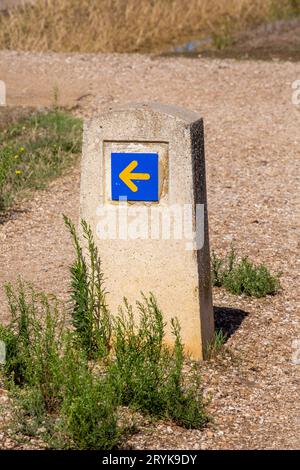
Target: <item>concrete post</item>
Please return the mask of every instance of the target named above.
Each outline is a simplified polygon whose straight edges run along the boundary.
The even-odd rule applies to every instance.
[[[173,317],[177,317],[181,325],[182,336],[186,351],[195,359],[202,359],[206,346],[212,339],[214,331],[211,284],[205,173],[203,122],[197,114],[172,106],[139,104],[111,110],[85,123],[81,186],[81,215],[92,227],[102,260],[108,294],[109,307],[116,313],[124,295],[133,304],[142,290],[146,294],[151,291],[155,296],[167,322]],[[167,341],[172,339],[168,330]]]

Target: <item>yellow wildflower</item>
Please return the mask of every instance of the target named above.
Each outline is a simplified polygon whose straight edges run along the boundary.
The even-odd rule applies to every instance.
[[[25,149],[22,145],[19,149],[19,152],[22,153],[26,150]]]
[[[17,170],[15,171],[16,175],[19,175],[23,172],[21,170]]]

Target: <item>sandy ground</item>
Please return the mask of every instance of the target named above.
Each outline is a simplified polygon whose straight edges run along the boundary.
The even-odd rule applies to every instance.
[[[266,263],[273,272],[282,271],[282,292],[276,296],[258,300],[233,296],[219,289],[214,290],[217,323],[225,325],[231,335],[227,343],[228,353],[214,361],[202,365],[204,393],[212,398],[209,409],[214,421],[204,431],[186,431],[167,422],[142,430],[129,440],[134,448],[230,449],[300,449],[300,365],[293,364],[293,340],[300,339],[299,316],[299,197],[300,111],[292,102],[292,82],[300,78],[300,63],[280,62],[223,61],[204,59],[162,58],[134,55],[65,55],[0,52],[0,79],[6,81],[8,106],[23,105],[45,106],[53,103],[54,89],[59,88],[60,104],[71,106],[78,114],[86,116],[96,112],[111,104],[142,100],[176,104],[198,111],[205,119],[206,151],[211,247],[222,253],[228,250],[232,241],[242,254],[248,254],[254,261]],[[60,215],[65,212],[74,219],[78,218],[79,170],[75,170],[43,192],[36,193],[32,200],[24,203],[0,228],[0,284],[15,279],[19,273],[43,288],[64,296],[68,286],[67,268],[72,258],[72,249]],[[18,448],[19,444],[0,426],[0,447]],[[0,316],[7,318],[3,292],[0,296]]]

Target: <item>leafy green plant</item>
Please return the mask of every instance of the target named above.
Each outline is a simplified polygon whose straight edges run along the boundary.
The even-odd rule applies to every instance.
[[[12,386],[12,396],[15,398],[18,416],[17,429],[27,435],[42,437],[51,448],[108,450],[117,445],[123,433],[127,430],[126,426],[119,426],[118,421],[117,405],[114,392],[111,388],[106,375],[99,377],[90,367],[85,354],[81,351],[74,348],[73,335],[67,335],[65,339],[64,348],[61,355],[60,374],[61,399],[56,409],[47,409],[45,400],[38,385],[27,385],[21,388]]]
[[[204,423],[206,418],[200,392],[198,401],[196,390],[184,390],[182,372],[184,355],[180,337],[180,329],[177,320],[172,321],[174,340],[174,349],[167,348],[164,342],[166,326],[161,312],[153,295],[147,297],[143,294],[143,302],[137,302],[137,309],[139,313],[139,322],[135,320],[132,306],[125,300],[124,305],[114,320],[108,310],[101,263],[91,230],[85,221],[81,222],[82,235],[86,243],[86,256],[74,225],[68,218],[64,217],[65,222],[71,234],[76,255],[75,261],[70,269],[72,282],[71,293],[73,324],[79,337],[80,345],[86,352],[90,359],[105,358],[108,363],[108,373],[111,385],[118,397],[119,404],[130,406],[157,416],[168,416],[189,427],[196,427]]]
[[[1,325],[0,334],[0,339],[6,343],[6,357],[5,370],[7,375],[12,378],[15,383],[22,386],[32,380],[32,374],[34,367],[34,359],[31,348],[31,341],[36,332],[35,304],[32,298],[33,293],[30,288],[31,303],[26,299],[25,287],[23,283],[20,279],[17,288],[18,292],[16,295],[11,284],[5,286],[12,318],[10,324],[5,327]]]
[[[62,416],[60,425],[64,437],[64,441],[69,441],[69,447],[80,449],[87,449],[104,450],[113,448],[118,442],[122,434],[123,430],[118,424],[117,406],[114,391],[111,387],[106,377],[98,377],[92,374],[88,367],[83,367],[79,372],[80,374],[79,379],[74,375],[70,389],[66,395],[62,406],[61,415]],[[72,389],[73,395],[69,394]]]
[[[92,369],[84,351],[76,347],[78,343],[73,332],[69,331],[64,320],[64,312],[60,304],[54,297],[35,291],[32,286],[19,280],[16,290],[9,284],[6,288],[12,319],[11,324],[0,327],[0,339],[5,342],[7,351],[5,369],[8,387],[16,401],[18,412],[18,428],[27,434],[38,435],[40,429],[44,429],[43,438],[48,440],[50,445],[71,448],[110,449],[117,443],[122,433],[117,421],[117,407],[114,392],[106,375],[98,377]]]
[[[177,320],[172,320],[172,328],[174,339],[174,347],[167,347],[164,342],[165,332],[165,325],[162,314],[152,293],[148,298],[143,295],[143,302],[136,302],[139,313],[139,322],[135,320],[132,307],[125,298],[125,307],[116,318],[114,332],[115,337],[114,346],[114,353],[115,357],[110,366],[109,372],[112,385],[116,390],[120,403],[148,413],[155,416],[171,418],[180,424],[187,427],[200,427],[206,422],[207,418],[204,412],[204,406],[201,393],[198,387],[193,388],[190,383],[184,386],[183,379],[183,371],[184,355],[180,335],[180,328]]]
[[[27,436],[38,436],[40,427],[45,427],[45,423],[47,423],[47,427],[50,433],[53,426],[53,420],[52,416],[47,414],[46,408],[39,387],[35,386],[27,385],[19,387],[12,383],[10,383],[10,395],[13,399],[14,407],[14,412],[13,423],[15,430]]]
[[[7,376],[11,378],[16,385],[38,387],[47,411],[55,410],[60,399],[61,371],[61,363],[60,352],[63,344],[64,318],[64,313],[59,302],[54,297],[50,298],[44,293],[35,291],[33,287],[19,279],[16,292],[11,284],[6,285],[6,291],[12,316],[11,323],[6,327],[1,326],[0,337],[6,344],[6,362],[5,367]]]
[[[6,326],[0,325],[0,340],[5,342],[7,351],[4,370],[11,395],[14,399],[17,412],[19,429],[25,434],[41,436],[50,447],[80,449],[111,449],[119,444],[121,438],[131,430],[125,419],[121,425],[119,411],[126,407],[160,418],[172,419],[177,423],[188,428],[201,428],[207,421],[199,373],[190,373],[184,378],[185,359],[179,324],[176,319],[171,320],[174,343],[167,346],[165,342],[165,321],[153,294],[142,297],[142,301],[137,303],[138,316],[135,316],[133,308],[126,300],[118,315],[111,317],[105,301],[105,291],[100,260],[90,227],[82,220],[82,239],[86,242],[85,255],[73,223],[65,216],[65,222],[71,233],[76,252],[76,259],[70,269],[72,284],[72,308],[71,313],[74,329],[66,322],[64,307],[56,298],[37,291],[29,284],[20,279],[16,287],[8,283],[6,290],[12,321]]]
[[[279,280],[280,274],[273,276],[269,271],[267,267],[262,264],[258,266],[254,264],[246,257],[244,257],[238,260],[234,248],[231,248],[230,254],[223,258],[218,257],[213,251],[212,256],[212,279],[213,285],[219,287],[223,286],[232,293],[237,295],[244,294],[248,296],[261,297],[274,294],[280,289],[280,282]]]
[[[74,262],[70,269],[71,277],[71,313],[73,320],[73,324],[76,329],[81,344],[90,358],[101,356],[105,356],[109,353],[111,336],[111,320],[109,311],[106,302],[106,295],[100,257],[92,235],[91,229],[85,221],[81,222],[83,237],[87,243],[87,260],[84,254],[74,225],[68,217],[64,216],[65,223],[70,232],[75,250],[76,257]]]
[[[37,113],[21,119],[7,128],[0,130],[0,211],[7,209],[12,205],[18,195],[21,196],[27,190],[45,188],[49,180],[58,176],[75,162],[79,155],[81,150],[82,121],[59,109],[55,109],[42,113]]]

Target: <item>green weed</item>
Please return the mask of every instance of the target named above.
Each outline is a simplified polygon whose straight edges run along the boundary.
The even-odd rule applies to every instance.
[[[260,298],[277,293],[280,288],[279,274],[273,276],[269,271],[267,267],[262,264],[258,266],[254,264],[245,256],[238,261],[235,250],[232,248],[229,254],[223,258],[218,257],[213,251],[212,256],[212,277],[213,285],[219,287],[223,286],[229,291],[234,294],[239,295],[243,294]]]
[[[227,334],[223,332],[222,328],[221,330],[216,331],[213,339],[208,345],[206,349],[205,357],[208,361],[214,358],[223,351],[227,338]]]
[[[71,313],[73,329],[67,320],[64,307],[56,298],[37,291],[30,285],[20,279],[16,287],[9,284],[5,287],[11,314],[11,322],[6,326],[0,325],[0,340],[6,343],[6,362],[3,367],[10,392],[15,401],[18,418],[18,429],[24,433],[41,437],[51,448],[90,449],[111,449],[119,444],[121,439],[131,430],[126,421],[120,424],[120,411],[125,407],[157,418],[170,419],[187,428],[201,428],[207,421],[199,373],[189,373],[184,377],[185,358],[178,320],[173,319],[171,323],[174,341],[172,346],[165,343],[165,324],[162,313],[153,295],[143,296],[141,302],[137,302],[137,316],[126,300],[118,315],[111,316],[106,303],[101,263],[91,230],[85,221],[81,222],[82,238],[78,236],[73,223],[65,216],[65,222],[71,234],[75,249],[76,257],[70,269],[72,306]],[[81,246],[80,239],[84,240],[85,248]]]
[[[69,347],[65,357],[63,370],[64,376],[64,397],[61,409],[60,418],[59,422],[55,429],[55,436],[59,435],[59,439],[56,438],[56,447],[66,447],[80,449],[108,450],[116,446],[125,430],[126,426],[124,428],[118,424],[118,412],[115,394],[106,373],[100,375],[93,372],[91,367],[86,360],[86,356],[82,351],[78,350],[73,347]],[[52,443],[55,443],[55,439],[52,439]]]
[[[6,292],[12,317],[11,322],[7,327],[1,327],[0,334],[1,339],[6,343],[6,362],[5,366],[6,374],[16,385],[38,387],[47,411],[51,412],[55,410],[60,399],[61,369],[61,361],[60,354],[64,340],[64,312],[60,304],[54,297],[50,297],[42,292],[36,292],[32,286],[19,280],[15,291],[11,284],[6,285]]]
[[[87,244],[87,260],[84,254],[75,227],[71,220],[64,216],[64,221],[71,235],[76,257],[70,269],[71,279],[71,313],[73,320],[73,324],[76,329],[81,344],[90,358],[94,358],[98,356],[104,357],[109,353],[111,334],[111,320],[106,301],[106,295],[100,259],[97,248],[94,242],[91,230],[84,220],[81,225],[83,237]]]
[[[6,382],[16,402],[18,418],[18,429],[28,435],[38,435],[41,428],[44,433],[43,438],[48,440],[50,446],[71,448],[110,449],[120,438],[121,432],[117,424],[117,411],[115,395],[111,390],[110,383],[106,376],[100,377],[93,373],[84,351],[77,348],[77,342],[74,334],[67,328],[61,307],[54,297],[36,291],[29,285],[20,280],[15,291],[12,285],[6,286],[12,318],[11,324],[0,328],[0,339],[5,342],[7,351],[5,367]]]
[[[114,350],[115,357],[110,366],[109,370],[110,378],[115,389],[120,403],[161,418],[171,418],[181,425],[191,428],[201,427],[207,420],[202,399],[202,395],[198,387],[193,387],[190,382],[184,386],[183,379],[183,370],[184,358],[183,347],[180,336],[180,327],[177,320],[172,320],[172,330],[174,338],[174,348],[169,348],[164,344],[165,330],[165,325],[162,314],[152,293],[148,298],[143,295],[143,302],[136,302],[139,313],[139,321],[135,320],[132,308],[125,299],[125,307],[121,311],[115,322],[114,335],[115,335]]]

